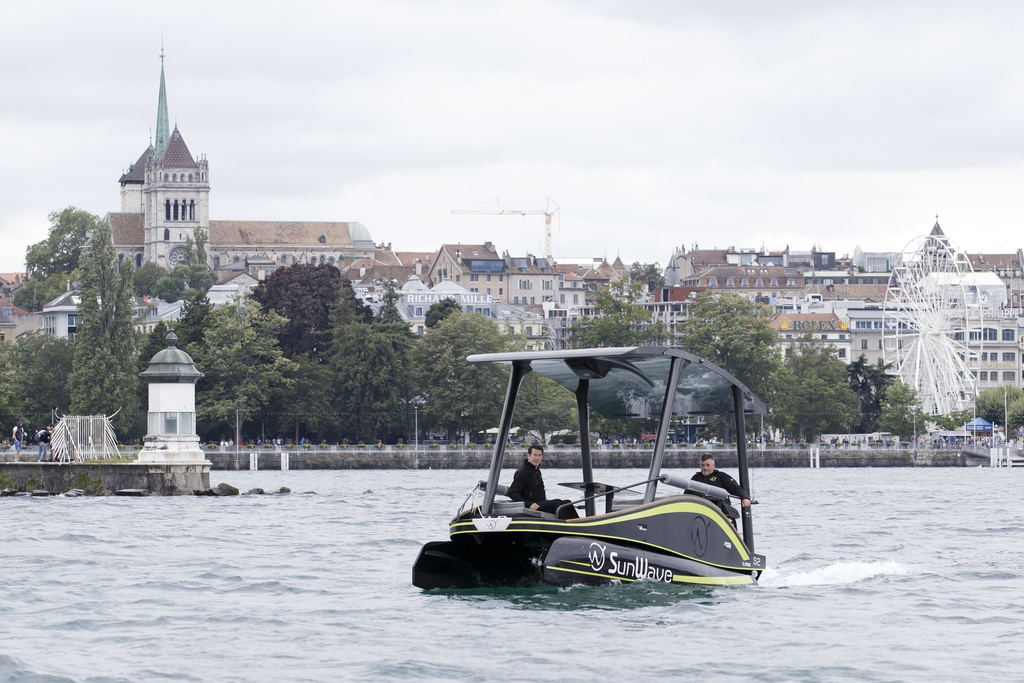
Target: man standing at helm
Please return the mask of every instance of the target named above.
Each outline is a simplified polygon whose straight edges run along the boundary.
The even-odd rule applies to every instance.
[[[700,459],[700,471],[691,476],[691,480],[696,481],[725,489],[728,493],[741,499],[742,508],[749,507],[751,503],[750,496],[731,476],[716,469],[714,458],[711,454],[704,453]]]

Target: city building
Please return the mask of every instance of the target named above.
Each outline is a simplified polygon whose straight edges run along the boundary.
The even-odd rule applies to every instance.
[[[121,210],[105,216],[111,227],[114,247],[119,262],[130,261],[137,267],[148,261],[169,269],[185,259],[188,239],[194,239],[197,228],[205,230],[208,236],[207,251],[208,265],[214,269],[246,269],[258,277],[265,277],[277,267],[299,263],[335,264],[344,269],[355,260],[373,256],[376,248],[366,227],[357,222],[267,221],[251,220],[212,220],[210,214],[211,180],[209,162],[204,155],[194,156],[177,126],[169,130],[169,123],[163,57],[161,53],[161,71],[155,140],[120,177]]]

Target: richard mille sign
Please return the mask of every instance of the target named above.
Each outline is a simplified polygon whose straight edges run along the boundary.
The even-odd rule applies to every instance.
[[[467,293],[459,295],[450,295],[435,293],[414,293],[416,294],[406,294],[405,299],[407,303],[425,304],[433,304],[443,299],[450,298],[455,299],[463,305],[490,305],[494,299],[491,295],[476,293]]]

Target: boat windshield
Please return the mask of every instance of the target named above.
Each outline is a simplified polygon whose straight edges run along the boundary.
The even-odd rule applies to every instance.
[[[739,386],[744,396],[744,413],[765,413],[765,406],[749,389],[721,368],[692,354],[670,347],[628,347],[573,351],[485,354],[468,357],[469,362],[495,362],[521,364],[575,392],[582,380],[589,380],[588,404],[606,418],[656,418],[660,417],[669,379],[672,357],[679,357],[685,361],[680,371],[674,395],[672,414],[678,416],[701,415],[726,415],[734,412],[732,386]]]

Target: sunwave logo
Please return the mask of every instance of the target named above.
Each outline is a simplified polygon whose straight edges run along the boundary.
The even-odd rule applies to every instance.
[[[591,566],[594,571],[600,571],[603,569],[605,561],[605,546],[593,541],[590,546],[589,553],[588,553]]]

